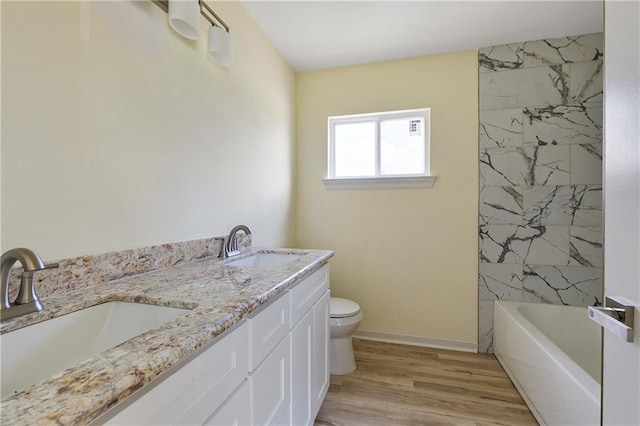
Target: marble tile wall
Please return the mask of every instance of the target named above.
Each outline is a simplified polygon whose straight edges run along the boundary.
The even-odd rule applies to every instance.
[[[56,260],[52,259],[44,259],[46,263],[57,262],[60,267],[34,273],[34,280],[36,287],[36,293],[40,297],[63,293],[99,284],[107,283],[118,279],[180,264],[186,262],[218,256],[224,240],[224,236],[151,246],[127,250],[110,252],[98,255],[90,255]],[[19,289],[19,282],[22,269],[18,265],[11,270],[10,285],[10,300],[14,300]],[[238,239],[238,245],[242,248],[251,246],[252,242],[251,235],[239,234]]]
[[[479,351],[492,352],[492,306],[495,299],[573,305],[593,305],[602,302],[602,272],[603,262],[602,239],[602,82],[603,34],[598,33],[488,47],[479,50],[479,164],[480,176],[479,199]]]

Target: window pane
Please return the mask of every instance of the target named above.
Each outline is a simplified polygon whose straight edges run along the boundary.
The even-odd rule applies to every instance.
[[[334,128],[335,168],[335,177],[371,176],[375,175],[375,122],[361,122],[359,123],[352,123],[336,124]]]
[[[424,119],[421,117],[407,117],[399,119],[395,119],[383,120],[380,125],[381,139],[381,175],[404,174],[421,174],[425,173],[425,159],[424,142],[425,138]]]

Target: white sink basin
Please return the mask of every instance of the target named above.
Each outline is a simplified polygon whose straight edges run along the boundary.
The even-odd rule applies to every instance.
[[[189,310],[184,309],[125,302],[107,302],[4,334],[0,335],[2,376],[0,399],[4,399],[67,368],[78,364],[100,353],[147,331],[157,328]]]
[[[277,253],[263,253],[259,252],[246,257],[235,260],[229,261],[225,265],[231,266],[244,267],[267,268],[280,267],[288,264],[301,258],[300,255]]]

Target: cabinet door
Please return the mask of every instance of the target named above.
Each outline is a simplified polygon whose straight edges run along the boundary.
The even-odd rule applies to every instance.
[[[250,387],[246,379],[233,396],[219,408],[217,412],[204,422],[205,425],[218,426],[237,426],[248,425],[251,423],[250,412],[247,408],[250,404]]]
[[[314,320],[313,309],[310,309],[293,330],[291,336],[291,357],[292,369],[291,412],[292,424],[297,426],[308,425],[312,424],[315,417],[313,410],[314,404],[312,393],[313,345],[313,336]]]
[[[329,356],[329,313],[330,293],[328,290],[314,306],[313,353],[312,384],[312,396],[313,418],[317,415],[328,390],[330,381]]]
[[[252,425],[273,425],[290,424],[291,372],[290,345],[290,334],[284,340],[271,353],[254,373],[250,375],[252,411]]]

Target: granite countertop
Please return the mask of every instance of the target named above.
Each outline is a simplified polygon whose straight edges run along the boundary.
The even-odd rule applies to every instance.
[[[289,249],[263,250],[251,249],[239,257],[255,251],[296,254],[302,257],[284,266],[272,268],[258,268],[231,266],[212,258],[192,262],[41,299],[46,308],[41,312],[20,317],[0,324],[0,334],[98,304],[111,301],[126,301],[192,309],[157,329],[149,331],[95,356],[76,366],[69,368],[2,401],[0,405],[0,423],[8,424],[87,424],[163,373],[233,326],[264,303],[275,297],[324,265],[333,254],[329,251]]]

